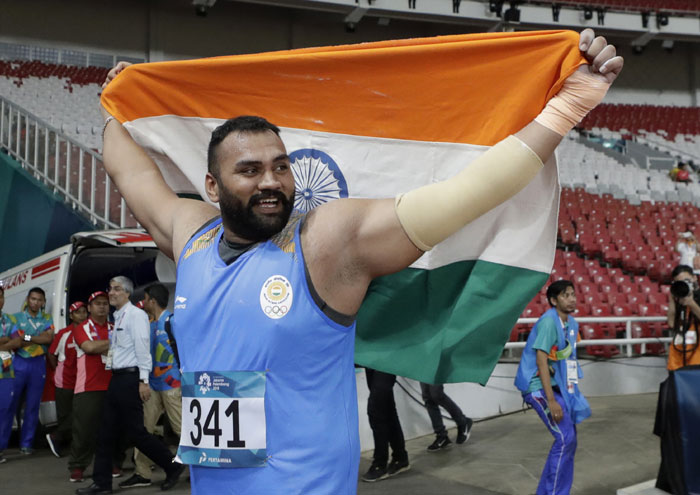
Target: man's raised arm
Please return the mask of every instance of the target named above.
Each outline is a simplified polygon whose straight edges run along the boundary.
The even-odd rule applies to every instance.
[[[126,201],[138,222],[145,227],[161,251],[177,261],[180,252],[191,235],[195,233],[196,229],[218,214],[218,210],[210,204],[200,201],[179,198],[166,183],[157,166],[142,148],[135,142],[121,124],[112,117],[101,106],[101,111],[105,120],[103,152],[103,161],[105,169]],[[109,72],[103,88],[129,64],[121,62]]]

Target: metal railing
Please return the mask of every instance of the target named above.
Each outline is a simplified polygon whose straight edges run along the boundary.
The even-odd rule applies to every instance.
[[[671,342],[671,337],[646,337],[636,338],[632,336],[632,322],[666,322],[667,318],[662,316],[648,317],[630,316],[632,317],[576,317],[576,321],[580,323],[625,323],[625,338],[603,339],[596,339],[582,340],[577,343],[578,346],[614,345],[621,347],[625,346],[625,354],[628,358],[633,356],[633,345],[641,345],[640,354],[646,354],[646,344],[652,343],[657,344],[661,343],[665,345]],[[505,346],[505,350],[524,348],[526,342],[508,342]],[[534,324],[539,318],[519,318],[517,324]]]
[[[56,128],[0,95],[0,148],[21,164],[24,169],[63,198],[65,202],[99,228],[120,228],[137,226],[124,201],[114,187],[102,164],[102,158],[100,154],[63,134]]]

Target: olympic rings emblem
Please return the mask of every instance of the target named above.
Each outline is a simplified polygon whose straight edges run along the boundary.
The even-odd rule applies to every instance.
[[[292,307],[293,299],[293,289],[288,279],[282,275],[273,275],[266,280],[261,289],[260,294],[260,302],[261,308],[266,316],[272,319],[279,319],[286,315]]]

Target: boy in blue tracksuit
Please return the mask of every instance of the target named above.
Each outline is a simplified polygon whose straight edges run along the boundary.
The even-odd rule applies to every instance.
[[[45,291],[39,287],[34,287],[28,291],[25,310],[11,316],[14,326],[11,338],[21,338],[21,346],[16,350],[13,363],[15,377],[13,391],[13,399],[10,408],[11,415],[15,414],[19,405],[19,401],[24,393],[26,399],[20,437],[20,454],[29,455],[33,453],[33,443],[39,416],[39,411],[46,373],[46,366],[45,355],[53,338],[53,324],[52,317],[43,311],[46,302]]]
[[[14,327],[14,322],[8,314],[2,312],[4,304],[4,288],[0,282],[0,464],[7,462],[2,452],[7,448],[12,426],[12,414],[11,405],[13,401],[14,393],[14,369],[12,364],[14,352],[20,345],[20,340],[10,338]]]
[[[587,402],[578,389],[578,381],[582,374],[576,358],[576,343],[579,338],[577,321],[570,315],[576,310],[576,296],[573,283],[567,280],[558,280],[547,288],[547,299],[552,307],[540,317],[529,335],[515,379],[515,386],[523,393],[523,398],[538,414],[555,439],[544,467],[536,493],[538,495],[568,495],[572,486],[574,470],[574,458],[576,447],[576,424],[590,416],[591,412]]]

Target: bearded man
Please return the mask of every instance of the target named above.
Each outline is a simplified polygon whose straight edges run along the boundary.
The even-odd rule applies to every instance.
[[[220,211],[210,204],[176,197],[147,153],[135,143],[124,128],[105,112],[104,164],[138,221],[146,227],[160,249],[177,261],[174,331],[181,359],[183,408],[179,458],[191,466],[192,493],[288,494],[293,493],[352,494],[356,492],[359,457],[357,405],[353,362],[355,318],[372,278],[400,271],[460,228],[520,191],[537,174],[563,137],[602,98],[624,64],[614,47],[588,29],[581,34],[580,48],[590,63],[573,74],[536,120],[485,153],[461,173],[444,182],[417,189],[395,199],[341,199],[324,204],[306,215],[292,212],[295,186],[288,155],[277,128],[261,117],[240,117],[226,122],[212,133],[205,186],[209,201],[220,205]],[[107,84],[128,64],[120,63],[108,74]]]

